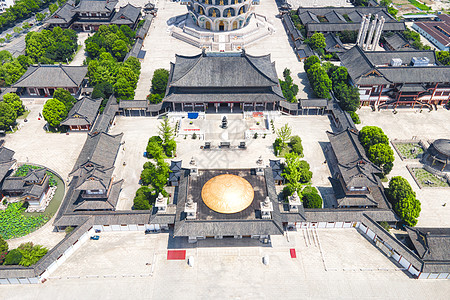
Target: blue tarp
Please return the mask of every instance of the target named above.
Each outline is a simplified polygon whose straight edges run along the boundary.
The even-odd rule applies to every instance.
[[[198,113],[196,112],[191,112],[193,113],[188,113],[188,119],[197,119],[198,117]]]

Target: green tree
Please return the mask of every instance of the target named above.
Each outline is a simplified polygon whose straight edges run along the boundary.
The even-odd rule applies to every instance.
[[[303,157],[303,150],[302,141],[300,137],[296,135],[297,136],[293,136],[290,138],[289,145],[293,152],[299,155],[299,157]]]
[[[49,250],[41,245],[37,245],[33,246],[32,242],[31,245],[31,249],[27,246],[20,248],[23,244],[17,248],[21,253],[22,254],[22,258],[19,264],[23,266],[30,266],[37,263],[48,251]]]
[[[163,117],[158,128],[159,132],[159,136],[161,137],[162,141],[163,144],[167,144],[169,141],[173,140],[174,136],[174,129],[171,125],[168,118],[167,117]]]
[[[28,22],[24,22],[22,28],[25,32],[26,31],[30,29],[31,27],[29,23]]]
[[[394,205],[394,210],[405,223],[409,226],[415,226],[417,223],[417,218],[419,217],[421,210],[421,205],[420,201],[416,199],[413,195],[408,195],[408,196],[401,199]]]
[[[162,159],[156,159],[156,164],[147,161],[144,165],[144,169],[141,174],[141,180],[144,185],[151,185],[156,193],[162,193],[163,195],[167,195],[167,192],[163,189],[166,184],[169,176],[169,165]]]
[[[67,111],[65,106],[62,102],[57,99],[50,99],[48,100],[47,100],[43,108],[43,116],[50,126],[55,127],[59,127],[60,123],[67,117]]]
[[[20,262],[22,258],[22,256],[21,252],[17,249],[12,249],[14,250],[9,251],[5,258],[4,265],[18,265]]]
[[[450,65],[450,52],[448,51],[436,51],[436,56],[440,63],[442,63],[444,65]]]
[[[126,42],[122,40],[116,40],[113,45],[112,50],[113,55],[117,58],[118,61],[123,61],[123,60],[126,55],[128,51],[128,47]]]
[[[283,170],[282,175],[289,183],[291,187],[299,191],[300,186],[300,182],[302,183],[306,183],[310,181],[312,177],[312,173],[309,169],[309,165],[306,161],[300,160],[299,156],[295,153],[292,152],[285,155],[285,161]]]
[[[359,133],[359,139],[363,147],[367,150],[372,146],[380,143],[388,145],[389,144],[389,140],[387,136],[386,136],[381,128],[374,126],[364,126]]]
[[[348,72],[346,68],[341,66],[341,67],[336,68],[332,73],[330,78],[332,81],[333,85],[335,85],[341,83],[347,84],[348,78]]]
[[[389,145],[380,143],[372,146],[367,150],[368,157],[374,164],[380,167],[387,163],[392,163],[394,160],[394,156],[393,151]]]
[[[304,65],[305,72],[307,72],[311,66],[317,63],[320,64],[320,59],[316,56],[314,55],[309,57],[305,60]]]
[[[133,99],[135,94],[133,86],[125,79],[120,77],[114,85],[114,90],[116,95],[118,99],[130,100]]]
[[[317,32],[313,34],[310,39],[312,47],[316,50],[319,49],[324,49],[326,46],[324,34]]]
[[[339,102],[339,106],[344,110],[350,112],[355,112],[360,106],[360,96],[358,88],[353,86],[342,83],[333,86],[333,90],[335,95]]]
[[[416,195],[409,183],[406,179],[400,176],[395,176],[390,179],[388,189],[385,190],[387,198],[391,203],[393,206],[401,200],[409,196],[411,196],[415,197]]]
[[[132,69],[126,66],[121,66],[119,69],[118,74],[118,78],[122,78],[126,80],[131,86],[136,87],[137,82],[139,77]]]
[[[11,106],[15,111],[17,116],[23,114],[24,110],[23,104],[20,98],[17,94],[13,93],[8,93],[3,96],[3,101]]]
[[[322,208],[322,201],[323,203],[321,196],[317,193],[313,193],[309,192],[309,193],[302,192],[302,196],[303,204],[305,208]]]
[[[53,98],[58,100],[63,103],[66,108],[67,113],[69,112],[77,101],[70,93],[70,92],[64,89],[60,88],[59,88],[54,91]]]
[[[22,28],[20,27],[16,27],[13,29],[14,33],[19,34],[22,30]]]
[[[166,89],[168,81],[169,73],[169,71],[165,69],[158,69],[154,71],[154,72],[152,80],[152,93],[157,94],[165,94]]]
[[[165,154],[163,147],[163,142],[160,136],[152,136],[149,140],[146,148],[147,154],[149,158],[156,158],[154,159],[164,158],[164,154]]]
[[[323,67],[318,63],[316,63],[309,68],[307,72],[308,78],[317,97],[322,98],[330,98],[330,92],[332,87],[332,83],[327,73]]]
[[[147,100],[149,100],[149,102],[153,104],[157,104],[161,102],[162,102],[163,98],[164,97],[160,95],[162,94],[150,94],[147,96]]]
[[[293,83],[293,80],[289,73],[291,73],[289,69],[285,68],[283,72],[284,80],[279,80],[280,85],[283,95],[287,101],[293,103],[297,102],[296,96],[298,92],[299,89],[297,85]]]
[[[52,14],[58,9],[58,5],[55,3],[51,4],[50,4],[49,8],[50,14]]]
[[[9,248],[7,241],[3,239],[3,238],[0,234],[0,253],[5,252],[7,252]]]
[[[0,103],[0,129],[3,130],[8,130],[15,125],[17,116],[16,111],[8,104],[3,101],[1,102]]]
[[[150,206],[149,200],[151,196],[151,191],[149,187],[147,186],[141,186],[136,192],[135,199],[134,197],[133,204],[134,202],[133,209],[136,210],[150,210],[151,208],[151,204]]]
[[[40,13],[36,13],[36,21],[41,22],[46,18],[47,14],[48,13],[42,13],[38,12]]]
[[[283,148],[284,148],[291,137],[292,132],[292,128],[286,123],[285,125],[280,128],[276,131],[277,137],[281,140]]]
[[[9,42],[11,40],[12,36],[11,34],[7,33],[5,36],[6,40]]]

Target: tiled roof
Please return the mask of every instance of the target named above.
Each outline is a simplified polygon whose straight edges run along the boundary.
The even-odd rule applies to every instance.
[[[86,76],[88,70],[86,66],[71,66],[59,64],[60,65],[33,65],[29,67],[25,73],[12,87],[51,87],[58,88],[79,87]]]

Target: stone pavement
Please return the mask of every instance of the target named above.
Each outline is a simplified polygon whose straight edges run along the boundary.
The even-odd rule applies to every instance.
[[[69,65],[72,66],[82,66],[85,59],[86,59],[85,46],[85,42],[89,35],[93,35],[90,33],[85,32],[81,32],[77,34],[78,38],[78,42],[77,40],[78,45],[81,45],[81,47]]]
[[[42,112],[43,104],[25,104],[31,111],[27,118],[29,122],[24,122],[23,118],[18,120],[20,129],[14,133],[5,135],[5,147],[9,148],[15,151],[14,158],[19,162],[23,163],[28,162],[42,165],[56,171],[65,181],[77,158],[86,139],[86,133],[70,133],[69,135],[57,133],[47,133],[44,128],[46,121],[42,118],[38,121],[39,112]],[[43,102],[47,99],[39,99]],[[22,99],[26,103],[26,99]]]
[[[293,79],[294,83],[298,85],[299,89],[297,96],[298,99],[302,99],[314,97],[312,90],[309,85],[309,82],[304,71],[303,63],[298,60],[290,44],[290,40],[286,33],[286,32],[280,18],[277,17],[279,12],[275,1],[261,1],[260,5],[254,5],[255,13],[265,16],[270,23],[275,27],[275,32],[271,35],[246,47],[246,51],[251,55],[265,55],[270,54],[273,62],[274,60],[277,73],[279,78],[282,78],[283,70],[288,67],[291,71],[291,76]]]
[[[135,99],[143,99],[150,93],[151,81],[154,70],[160,68],[170,69],[170,61],[174,62],[175,58],[175,54],[188,55],[195,55],[200,53],[200,49],[170,36],[168,29],[167,21],[171,18],[187,13],[187,7],[176,2],[170,2],[165,0],[157,2],[158,12],[158,16],[154,19],[143,45],[143,50],[148,51],[142,63],[140,78],[137,85]],[[305,98],[312,97],[313,95],[303,68],[303,63],[299,62],[290,45],[289,39],[281,22],[281,19],[277,18],[278,10],[275,1],[262,1],[260,5],[255,5],[255,12],[265,16],[270,23],[274,25],[275,33],[261,40],[254,43],[246,48],[250,55],[262,55],[271,54],[271,58],[275,63],[278,75],[282,78],[282,73],[285,68],[290,68],[293,80],[299,87],[298,98]]]
[[[295,232],[289,232],[289,243],[283,235],[272,238],[272,247],[251,246],[247,247],[215,247],[216,240],[211,240],[211,244],[187,249],[187,256],[194,256],[194,267],[189,267],[185,260],[177,261],[166,260],[169,234],[145,235],[141,232],[102,232],[98,241],[88,241],[57,269],[46,283],[39,285],[13,285],[0,287],[1,295],[7,299],[38,299],[59,297],[65,299],[128,299],[132,298],[159,299],[272,299],[281,297],[285,299],[365,299],[369,298],[382,299],[446,299],[450,290],[450,286],[446,280],[416,280],[409,277],[354,229],[324,229]],[[289,248],[296,248],[297,259],[289,258]],[[269,255],[269,265],[264,265],[261,259],[265,255]],[[315,238],[317,242],[308,243],[307,236]],[[341,248],[336,252],[336,245]]]
[[[172,2],[168,0],[161,0],[156,2],[156,7],[158,8],[157,17],[153,19],[152,24],[146,37],[143,44],[142,50],[146,51],[146,55],[141,65],[141,72],[135,93],[135,99],[143,100],[150,92],[152,78],[154,70],[161,68],[169,70],[171,61],[175,62],[175,54],[188,55],[195,55],[201,53],[200,49],[170,36],[167,23],[169,19],[187,13],[187,7],[177,2]]]
[[[420,114],[420,109],[397,109],[398,113],[394,115],[392,110],[382,110],[374,113],[370,108],[364,107],[357,111],[362,123],[356,126],[359,130],[364,126],[376,126],[381,127],[390,140],[395,139],[403,140],[417,137],[417,140],[431,140],[450,137],[449,111],[441,108],[437,111],[430,112],[425,108]],[[424,227],[450,227],[450,205],[443,206],[444,203],[450,202],[450,189],[438,188],[430,188],[420,189],[405,166],[416,164],[415,162],[402,161],[394,150],[394,167],[388,177],[401,176],[407,179],[421,203],[421,212],[417,226]]]
[[[248,168],[253,168],[261,155],[267,166],[270,159],[275,159],[272,146],[277,134],[270,134],[263,138],[243,140],[245,127],[237,128],[242,125],[241,114],[228,115],[230,120],[229,127],[234,136],[242,138],[231,139],[231,146],[237,146],[241,140],[246,142],[247,150],[229,149],[216,149],[208,151],[199,149],[204,145],[205,140],[177,138],[177,156],[174,160],[183,160],[183,167],[189,167],[190,160],[194,156],[198,167],[207,169]],[[126,143],[120,148],[115,165],[114,177],[118,180],[124,178],[124,182],[117,207],[118,210],[131,209],[136,190],[140,187],[139,180],[143,164],[148,160],[143,156],[149,137],[158,134],[159,119],[152,117],[124,117],[118,116],[113,127],[109,133],[114,134],[124,133],[122,140]],[[329,197],[331,185],[328,179],[331,175],[328,166],[325,162],[325,157],[322,149],[328,141],[326,131],[332,130],[328,116],[281,116],[273,122],[277,130],[287,122],[292,128],[292,135],[299,135],[302,139],[304,150],[305,159],[310,165],[313,173],[312,184],[321,188],[319,189],[323,196]],[[211,141],[213,145],[217,147],[222,139],[222,136],[217,128],[208,128],[214,134],[209,134],[207,129],[207,141]],[[213,119],[217,115],[209,116]]]

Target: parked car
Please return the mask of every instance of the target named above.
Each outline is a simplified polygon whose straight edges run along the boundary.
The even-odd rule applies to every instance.
[[[100,237],[97,235],[93,235],[95,236],[91,236],[90,239],[93,240],[99,240]]]

